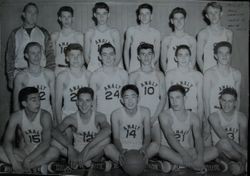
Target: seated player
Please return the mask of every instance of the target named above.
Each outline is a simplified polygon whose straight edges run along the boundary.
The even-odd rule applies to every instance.
[[[52,148],[48,148],[50,147],[51,135],[52,119],[50,113],[40,108],[40,101],[39,92],[37,88],[33,87],[24,87],[19,93],[19,101],[23,108],[19,111],[16,112],[11,115],[4,138],[3,146],[0,146],[0,160],[11,165],[14,172],[20,173],[29,172],[33,169],[39,167],[38,171],[39,170],[46,173],[46,169],[45,164],[56,158],[51,155],[56,151]],[[16,130],[20,130],[24,140],[24,145],[16,146],[14,144],[17,139],[15,134]]]
[[[168,92],[168,96],[170,101],[171,108],[162,112],[159,118],[160,125],[163,132],[164,136],[159,152],[159,157],[173,164],[178,166],[182,166],[190,168],[196,171],[206,171],[205,163],[214,159],[218,156],[218,150],[214,147],[208,147],[210,148],[203,147],[203,142],[201,134],[201,121],[198,115],[185,109],[184,101],[186,97],[185,96],[185,88],[180,85],[174,85],[169,88]]]
[[[52,142],[52,146],[56,147],[61,155],[68,157],[68,164],[73,168],[87,166],[85,167],[90,167],[92,162],[98,161],[102,157],[104,148],[110,141],[109,135],[111,134],[111,128],[109,124],[106,119],[105,115],[94,110],[93,105],[94,92],[91,88],[87,87],[83,87],[78,90],[77,95],[77,99],[76,103],[78,110],[74,113],[67,116],[64,119],[52,133],[52,136],[60,143],[56,143]],[[71,129],[71,135],[73,140],[69,140],[62,134],[67,128]],[[53,154],[58,156],[58,153]]]
[[[224,88],[219,98],[221,109],[209,115],[209,121],[212,128],[211,132],[213,145],[216,146],[222,158],[224,157],[229,166],[229,170],[231,171],[233,175],[237,175],[243,173],[245,169],[247,158],[247,138],[248,120],[246,116],[242,113],[236,110],[237,98],[237,93],[235,89],[231,88]]]

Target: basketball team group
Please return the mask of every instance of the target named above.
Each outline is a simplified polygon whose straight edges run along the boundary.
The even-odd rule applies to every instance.
[[[93,19],[95,23],[95,27],[89,29],[84,35],[71,28],[74,20],[74,9],[69,6],[62,6],[57,13],[60,31],[50,33],[44,28],[37,25],[37,18],[40,10],[35,3],[29,3],[24,6],[22,13],[23,24],[11,32],[6,47],[6,71],[8,86],[12,93],[12,111],[5,130],[0,147],[0,172],[24,173],[37,172],[44,174],[49,173],[67,172],[64,169],[93,168],[98,170],[107,171],[124,166],[126,153],[131,150],[136,150],[142,155],[147,168],[165,173],[169,173],[181,168],[188,168],[196,172],[204,173],[208,171],[231,172],[234,176],[247,172],[247,143],[248,117],[239,111],[240,103],[241,72],[231,66],[232,47],[233,32],[225,28],[221,23],[223,11],[221,4],[214,2],[210,2],[203,8],[204,16],[208,22],[207,26],[197,34],[197,39],[184,31],[187,14],[185,8],[175,7],[169,14],[169,25],[172,29],[171,33],[164,38],[160,38],[160,32],[151,26],[153,11],[152,5],[145,3],[139,5],[136,11],[138,25],[130,27],[126,30],[124,44],[122,44],[119,31],[115,28],[108,25],[110,14],[110,7],[104,1],[93,4]]]

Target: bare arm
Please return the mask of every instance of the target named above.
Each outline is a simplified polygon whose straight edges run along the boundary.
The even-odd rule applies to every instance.
[[[23,87],[23,81],[25,81],[25,80],[22,75],[24,75],[21,72],[17,74],[14,80],[14,84],[13,97],[13,108],[14,112],[20,110],[20,107],[18,98],[19,92]]]
[[[236,87],[237,95],[238,93],[237,100],[237,104],[236,109],[239,110],[240,106],[240,93],[241,79],[241,75],[240,71],[237,70],[235,74]]]
[[[160,40],[161,35],[160,37],[160,32],[158,31],[157,30],[155,39],[154,43],[155,57],[153,61],[154,62],[152,62],[155,67],[155,68],[159,69],[159,63],[160,49],[160,44],[161,38]]]
[[[206,38],[205,31],[200,31],[198,35],[197,46],[197,62],[199,67],[202,72],[204,72],[203,67],[204,69],[204,63],[203,59],[204,49],[206,42]]]
[[[210,113],[210,92],[212,87],[212,83],[211,76],[212,76],[211,72],[207,72],[204,74],[203,87],[203,96],[204,104],[205,116],[207,119]]]
[[[126,33],[126,38],[124,46],[124,58],[126,70],[129,71],[130,60],[129,53],[132,42],[132,33],[131,28],[129,28]]]
[[[54,72],[50,71],[48,71],[47,74],[47,76],[49,80],[49,84],[48,84],[49,86],[51,97],[52,113],[52,114],[54,118],[53,118],[55,122],[55,123],[52,124],[56,125],[58,124],[56,118],[55,119],[56,115],[56,106],[55,91],[55,77]]]
[[[239,126],[240,132],[239,130],[240,138],[240,146],[245,149],[247,150],[248,142],[247,143],[248,139],[248,121],[247,117],[243,114],[241,114],[239,118],[237,119],[239,119],[239,123],[240,127]]]
[[[195,68],[196,60],[196,46],[197,48],[196,44],[196,40],[193,38],[190,39],[191,49],[190,47],[191,51],[191,55],[192,53],[191,58],[191,67],[192,69]]]
[[[91,43],[91,38],[93,34],[94,30],[92,29],[90,29],[85,35],[85,63],[89,64],[90,60]]]
[[[197,85],[197,97],[198,107],[198,111],[197,113],[200,119],[201,120],[202,120],[204,113],[203,98],[202,92],[203,90],[203,78],[201,74],[198,74],[200,75],[196,75],[198,76]]]
[[[161,53],[161,59],[160,57],[161,66],[165,74],[166,74],[167,66],[167,57],[168,43],[168,38],[164,38],[163,42],[162,40]]]
[[[142,112],[144,117],[143,125],[144,131],[143,141],[143,145],[142,148],[146,149],[150,143],[151,139],[151,134],[150,119],[150,110],[148,108],[144,108]]]
[[[56,114],[57,124],[60,124],[62,120],[62,107],[63,95],[64,83],[65,77],[64,79],[64,75],[65,74],[61,73],[57,76],[56,81],[56,87],[55,85],[56,89],[54,90],[56,90],[55,94],[56,108]]]
[[[114,46],[116,50],[116,57],[115,64],[117,67],[120,62],[122,57],[121,56],[121,50],[120,39],[120,35],[118,30],[114,29],[113,31],[112,29],[111,35],[115,46]]]
[[[112,131],[113,138],[113,142],[116,147],[120,153],[122,153],[124,149],[123,149],[120,139],[120,128],[119,117],[119,113],[116,112],[118,111],[114,111],[111,115]]]

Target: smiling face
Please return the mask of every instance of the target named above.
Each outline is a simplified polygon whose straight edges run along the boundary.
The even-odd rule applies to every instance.
[[[26,57],[29,63],[29,64],[36,65],[40,65],[41,57],[42,57],[41,48],[38,46],[32,46],[28,49],[28,53],[25,53],[25,57]]]
[[[175,111],[179,111],[184,109],[184,100],[185,102],[184,96],[181,92],[177,91],[173,91],[169,93],[169,97],[171,108]]]
[[[182,30],[184,28],[185,22],[185,18],[183,14],[181,13],[175,13],[173,17],[173,19],[171,19],[171,23],[174,25],[174,29],[177,30]]]
[[[101,59],[104,67],[105,66],[114,66],[115,60],[115,55],[116,57],[114,49],[110,47],[106,47],[108,48],[103,48],[101,52]]]
[[[125,91],[122,98],[122,101],[124,105],[128,110],[132,110],[136,108],[139,100],[138,94],[133,90],[129,89]]]
[[[79,50],[70,50],[67,54],[66,59],[69,63],[71,68],[72,67],[77,68],[81,68],[83,64],[83,55],[81,51]]]
[[[218,54],[215,54],[216,59],[217,59],[218,64],[223,65],[229,65],[231,60],[231,56],[230,49],[228,47],[224,46],[220,47],[219,46],[217,53]]]
[[[62,11],[60,16],[59,19],[60,23],[61,22],[63,27],[71,27],[73,21],[73,17],[71,13],[67,11]]]
[[[94,16],[97,20],[97,24],[101,25],[106,24],[110,14],[109,13],[106,9],[102,8],[97,8],[95,14],[94,12]]]
[[[31,25],[35,25],[37,21],[38,11],[36,7],[32,5],[29,5],[23,14],[22,14],[24,18],[24,22],[27,24]]]
[[[146,8],[142,8],[141,10],[140,8],[139,16],[138,17],[140,21],[141,24],[147,24],[151,22],[152,18],[152,14],[150,10]]]
[[[207,8],[206,16],[209,20],[211,24],[218,24],[220,21],[222,15],[222,11],[218,8],[217,8],[210,6]]]
[[[176,60],[179,66],[185,66],[183,67],[188,66],[189,66],[190,58],[191,57],[189,51],[186,49],[179,49],[177,53]]]
[[[138,59],[140,60],[142,65],[151,65],[152,59],[154,58],[154,54],[152,50],[153,49],[141,49],[139,54]]]
[[[25,108],[27,110],[34,113],[38,112],[40,108],[40,98],[39,93],[35,93],[31,94],[27,96],[27,100],[26,101],[22,101],[22,104]]]
[[[232,112],[234,111],[236,106],[236,102],[237,102],[234,96],[229,94],[223,94],[220,98],[220,103],[221,107],[223,110],[223,111],[227,113]]]
[[[90,94],[88,93],[83,93],[81,94],[80,94],[78,98],[76,103],[80,112],[84,114],[85,114],[91,110],[93,103],[93,99],[92,99]]]

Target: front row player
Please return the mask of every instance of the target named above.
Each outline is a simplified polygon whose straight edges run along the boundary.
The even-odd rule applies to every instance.
[[[49,162],[54,159],[55,159],[52,155],[54,152],[53,148],[49,148],[50,146],[51,136],[52,118],[49,112],[40,108],[40,101],[39,92],[37,88],[33,87],[24,87],[19,93],[19,101],[23,108],[16,112],[11,115],[6,132],[4,138],[3,146],[0,146],[0,159],[1,161],[12,165],[13,172],[22,173],[25,171],[31,171],[31,169],[44,166],[44,164]],[[15,130],[20,130],[23,136],[24,141],[24,145],[17,147],[15,147],[13,143],[17,140],[15,134]]]
[[[248,126],[247,117],[242,113],[236,110],[237,98],[237,93],[235,89],[231,88],[224,88],[219,98],[221,109],[216,112],[212,113],[209,117],[209,121],[212,127],[212,132],[211,130],[213,146],[214,144],[217,148],[221,157],[225,159],[229,166],[229,170],[231,171],[233,175],[237,175],[242,173],[245,171],[245,167],[247,160],[247,132]]]

